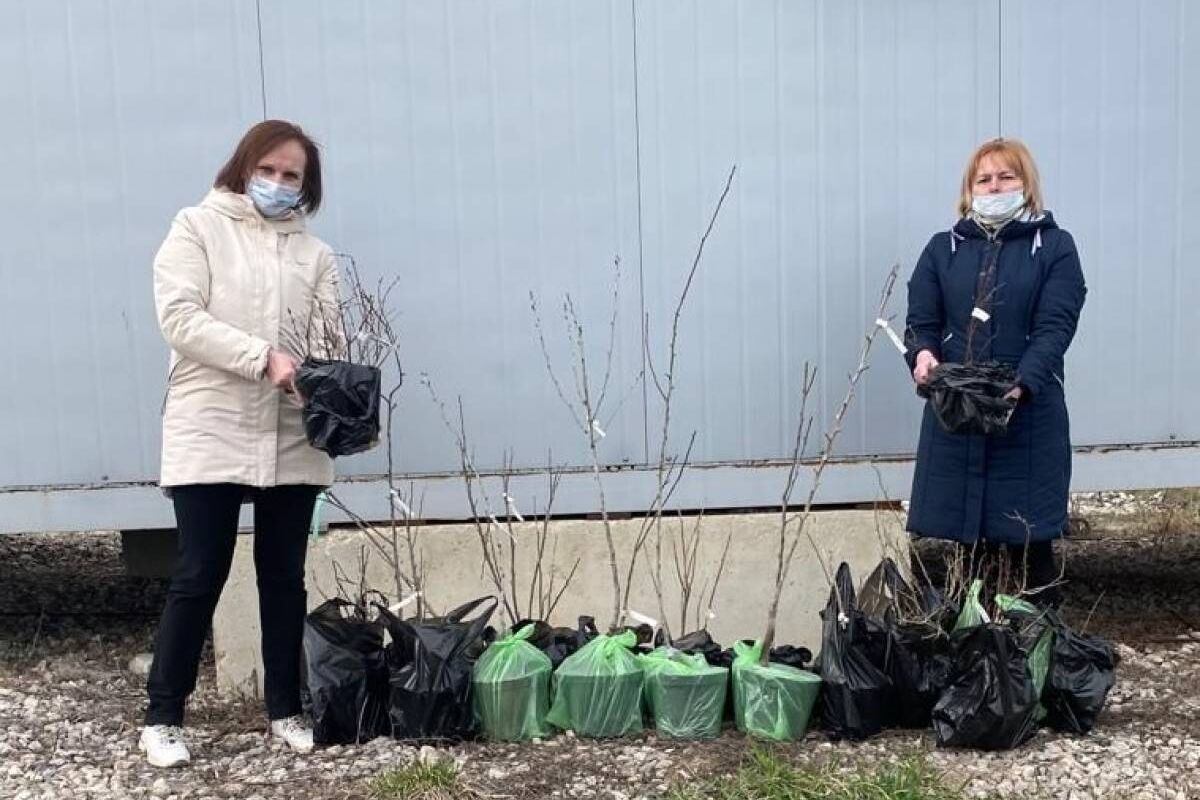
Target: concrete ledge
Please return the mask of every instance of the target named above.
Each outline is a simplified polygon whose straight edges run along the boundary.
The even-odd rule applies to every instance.
[[[727,536],[733,538],[708,630],[726,647],[736,639],[761,637],[775,571],[779,518],[777,513],[705,516],[701,522],[698,584],[714,573]],[[262,676],[257,594],[250,536],[240,536],[231,573],[213,622],[218,685],[227,694],[260,696]],[[552,617],[555,624],[572,625],[580,614],[594,614],[601,629],[608,625],[612,607],[612,591],[602,524],[597,521],[558,521],[550,529],[559,539],[556,572],[565,574],[577,558],[582,559],[574,580]],[[896,514],[867,511],[823,511],[812,514],[808,528],[831,570],[842,560],[850,563],[859,582],[886,552],[904,563],[909,543]],[[434,610],[440,613],[457,604],[494,592],[484,576],[477,534],[471,525],[439,525],[422,527],[419,541],[428,572],[427,597]],[[820,632],[819,612],[828,598],[828,583],[810,544],[801,542],[781,603],[778,642],[818,649]],[[337,592],[332,570],[335,563],[355,578],[364,537],[356,531],[335,530],[309,546],[307,580],[310,609]],[[677,535],[678,521],[664,529],[664,580],[669,618],[674,634],[679,632],[678,590],[666,534]],[[657,603],[647,569],[650,562],[643,556],[630,602],[632,608],[657,618]],[[368,584],[394,597],[394,582],[381,558],[372,554],[368,566]],[[618,551],[627,553],[641,523],[638,519],[613,522]],[[518,546],[518,576],[532,574],[532,547]],[[534,542],[531,525],[517,534],[518,542]],[[499,611],[492,621],[498,629],[511,622]],[[688,531],[695,518],[684,518]],[[517,581],[528,593],[528,581]]]

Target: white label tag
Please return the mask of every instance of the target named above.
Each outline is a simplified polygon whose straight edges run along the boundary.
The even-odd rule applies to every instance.
[[[971,313],[972,317],[980,321],[985,323],[990,320],[990,314],[979,307],[975,307]]]
[[[516,507],[513,497],[506,493],[502,493],[503,498],[511,516],[515,517],[517,521],[523,523],[525,520]]]
[[[901,355],[906,354],[907,350],[902,340],[886,319],[881,318],[877,318],[875,322],[876,326],[884,330],[894,345]]]
[[[395,614],[418,599],[422,594],[422,592],[418,591],[397,602],[389,606],[389,611]]]
[[[658,623],[656,619],[640,613],[631,609],[626,609],[626,613],[630,618],[639,623],[649,625],[652,629],[657,629]]]

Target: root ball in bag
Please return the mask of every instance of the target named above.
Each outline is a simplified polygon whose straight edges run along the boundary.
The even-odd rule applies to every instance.
[[[1015,371],[1011,365],[994,362],[964,364],[943,362],[934,369],[927,384],[918,387],[917,391],[920,396],[928,398],[933,411],[943,429],[950,433],[961,434],[999,434],[1005,432],[1017,401],[1006,396],[1016,385]]]
[[[306,436],[311,445],[333,457],[352,455],[368,450],[378,442],[380,431],[380,402],[382,375],[377,367],[346,362],[307,358],[296,371],[296,387],[304,398],[303,419]]]

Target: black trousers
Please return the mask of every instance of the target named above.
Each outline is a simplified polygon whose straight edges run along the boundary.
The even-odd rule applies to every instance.
[[[149,701],[145,724],[182,725],[186,700],[195,687],[201,653],[221,591],[229,574],[236,541],[239,511],[245,497],[252,498],[254,506],[254,557],[259,598],[266,705],[270,720],[300,714],[300,664],[306,600],[304,569],[308,533],[319,486],[291,485],[255,489],[235,484],[205,484],[174,487],[172,493],[178,532],[178,557],[160,624],[147,687]]]

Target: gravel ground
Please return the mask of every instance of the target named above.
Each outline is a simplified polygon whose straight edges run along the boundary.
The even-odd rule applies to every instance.
[[[127,669],[132,656],[150,649],[165,582],[123,576],[116,534],[0,535],[0,798],[240,798],[364,798],[366,779],[383,769],[411,762],[420,751],[395,741],[378,740],[364,746],[329,748],[297,758],[265,737],[263,717],[256,705],[223,701],[215,695],[209,657],[188,713],[194,764],[188,769],[165,772],[146,767],[135,747],[145,680]],[[1080,499],[1079,509],[1092,521],[1091,528],[1064,545],[1069,564],[1064,613],[1070,621],[1116,640],[1123,660],[1109,707],[1091,737],[1065,737],[1044,732],[1018,751],[1001,754],[935,750],[930,734],[891,732],[863,744],[830,743],[818,734],[778,749],[799,764],[834,758],[845,764],[874,764],[920,751],[973,797],[1034,798],[1200,798],[1200,554],[1200,532],[1182,534],[1179,516],[1156,528],[1153,515],[1162,496],[1103,495]],[[525,746],[466,744],[446,751],[462,765],[464,779],[484,795],[530,798],[631,798],[659,796],[672,783],[732,772],[748,751],[745,737],[730,732],[715,741],[698,743],[659,742],[651,735],[613,742],[580,741],[568,736]],[[923,557],[937,559],[937,546],[921,544]]]

